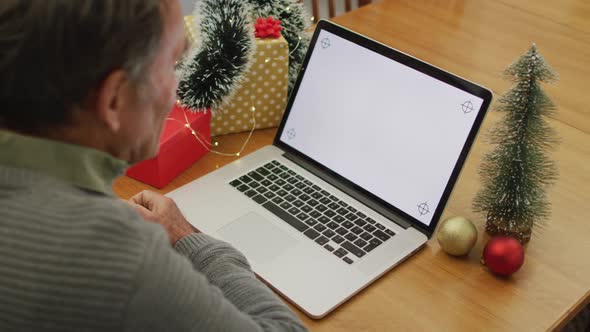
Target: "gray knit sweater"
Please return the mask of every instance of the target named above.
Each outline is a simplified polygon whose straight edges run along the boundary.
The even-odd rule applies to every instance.
[[[36,139],[0,132],[0,331],[297,331],[305,330],[300,321],[279,298],[255,277],[244,257],[229,245],[203,234],[194,234],[181,239],[172,249],[167,235],[161,226],[146,222],[123,202],[115,198],[110,191],[112,180],[121,170],[120,163],[97,151],[50,141]]]

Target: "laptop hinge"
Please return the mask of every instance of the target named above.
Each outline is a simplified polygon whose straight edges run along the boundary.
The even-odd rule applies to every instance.
[[[282,155],[323,180],[365,205],[371,209],[405,229],[406,229],[412,226],[401,217],[384,208],[361,193],[345,185],[333,177],[323,172],[317,167],[302,158],[287,152]]]

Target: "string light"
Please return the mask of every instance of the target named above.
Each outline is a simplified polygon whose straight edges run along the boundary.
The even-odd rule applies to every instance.
[[[256,109],[253,105],[250,110],[252,114],[252,126],[246,139],[242,145],[239,151],[235,153],[227,153],[218,151],[211,149],[211,145],[217,147],[219,144],[218,140],[211,143],[197,131],[193,129],[188,118],[186,114],[186,110],[183,109],[183,114],[186,122],[183,124],[180,120],[173,118],[167,118],[167,120],[175,121],[181,123],[186,128],[190,130],[190,132],[205,149],[210,152],[218,155],[234,157],[239,157],[242,153],[251,138],[253,133],[256,128],[256,122],[255,113]],[[177,100],[177,104],[181,105],[180,104],[180,100]]]
[[[289,56],[293,54],[299,47],[302,39],[301,35],[298,35],[298,41],[296,45],[293,50],[289,53]]]
[[[297,35],[298,40],[296,45],[293,49],[289,54],[290,57],[298,48],[302,40],[302,36],[301,35]],[[288,13],[290,13],[291,9],[290,5],[285,8],[285,12]],[[315,17],[311,15],[310,20],[311,22],[315,22]],[[268,63],[272,59],[268,58],[266,60],[265,58],[265,63]],[[283,58],[276,58],[272,60],[283,60],[281,59]],[[288,30],[283,28],[284,30],[285,31],[289,31]]]
[[[288,56],[291,56],[299,47],[302,39],[301,35],[298,35],[298,41],[296,45],[293,50],[289,52]],[[285,59],[281,56],[274,58],[267,58],[263,61],[266,63],[270,62],[272,60],[281,60]]]

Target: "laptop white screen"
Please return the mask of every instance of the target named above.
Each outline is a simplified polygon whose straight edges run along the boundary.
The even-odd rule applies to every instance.
[[[431,223],[435,209],[438,205],[483,101],[482,99],[326,31],[322,29],[303,77],[284,127],[280,140],[338,174],[427,225]]]

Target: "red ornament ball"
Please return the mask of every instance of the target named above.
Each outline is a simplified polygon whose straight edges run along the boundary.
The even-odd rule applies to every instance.
[[[524,264],[524,250],[520,242],[512,237],[502,236],[496,236],[489,240],[484,249],[482,259],[483,263],[494,273],[503,276],[509,276],[518,270]]]

